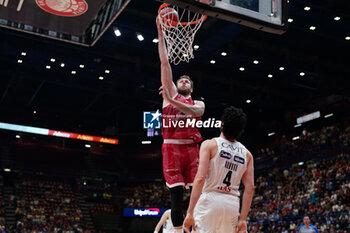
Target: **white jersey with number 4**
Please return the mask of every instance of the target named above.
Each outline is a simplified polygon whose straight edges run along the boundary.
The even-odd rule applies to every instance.
[[[242,177],[245,172],[247,168],[247,154],[248,150],[239,141],[231,142],[221,137],[218,137],[213,139],[215,139],[217,143],[217,152],[214,157],[210,161],[210,165],[208,175],[206,176],[205,183],[203,189],[203,193],[210,192],[214,191],[224,193],[231,194],[235,196],[240,196],[239,189]]]

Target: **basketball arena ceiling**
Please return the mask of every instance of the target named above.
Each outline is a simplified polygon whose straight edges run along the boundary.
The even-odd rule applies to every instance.
[[[95,46],[88,48],[30,35],[5,29],[0,29],[0,67],[1,71],[0,86],[0,121],[98,135],[117,137],[123,135],[143,133],[142,124],[142,111],[153,110],[161,109],[162,98],[157,94],[160,83],[160,66],[157,49],[157,44],[152,42],[156,36],[155,17],[160,3],[155,1],[132,0]],[[200,46],[194,53],[196,58],[189,63],[173,66],[174,77],[187,73],[194,79],[195,85],[193,97],[205,99],[207,109],[205,117],[218,117],[225,106],[232,105],[242,107],[248,112],[251,124],[258,130],[268,130],[294,120],[298,115],[320,109],[326,109],[340,101],[349,101],[350,78],[350,2],[346,0],[330,1],[302,0],[289,0],[289,30],[283,35],[275,35],[255,30],[220,20],[210,18],[203,24],[196,37],[194,44]],[[143,34],[144,41],[137,40],[136,33]],[[114,33],[115,28],[119,29],[121,36],[117,37]],[[222,56],[222,51],[228,55]],[[308,5],[311,9],[305,10]]]

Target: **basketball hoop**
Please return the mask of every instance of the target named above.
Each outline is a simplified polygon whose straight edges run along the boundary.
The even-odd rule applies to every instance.
[[[194,39],[196,33],[204,21],[206,20],[207,16],[199,13],[193,12],[187,9],[182,9],[176,6],[171,6],[170,4],[164,3],[159,7],[158,14],[159,22],[166,42],[167,48],[168,61],[176,65],[183,61],[189,62],[190,60],[194,58],[193,51],[193,46],[192,46]],[[160,12],[167,7],[170,7],[174,9],[173,14],[177,14],[177,17],[167,17]]]

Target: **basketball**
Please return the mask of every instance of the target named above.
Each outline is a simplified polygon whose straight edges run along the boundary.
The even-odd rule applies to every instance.
[[[176,25],[179,20],[179,18],[178,14],[176,10],[170,7],[166,7],[162,9],[161,9],[159,13],[159,15],[164,23],[167,27],[172,27]]]

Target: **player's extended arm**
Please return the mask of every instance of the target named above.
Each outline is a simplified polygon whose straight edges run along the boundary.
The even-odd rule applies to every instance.
[[[162,86],[159,88],[160,92],[159,94],[162,94],[165,101],[169,103],[177,109],[185,114],[185,115],[193,117],[200,117],[204,114],[205,106],[204,102],[200,101],[195,101],[195,104],[193,105],[187,104],[176,100],[172,98],[166,86]]]
[[[157,23],[158,35],[158,47],[159,55],[161,63],[161,81],[162,85],[167,87],[169,91],[171,98],[172,96],[173,98],[177,91],[176,87],[173,81],[172,70],[170,64],[168,60],[167,51],[165,44],[163,32],[162,32],[158,16],[156,22]]]
[[[162,226],[165,222],[170,216],[170,210],[168,210],[164,212],[161,218],[156,226],[154,230],[154,233],[158,233]]]
[[[204,185],[205,179],[206,176],[209,170],[210,161],[211,155],[216,145],[216,142],[212,139],[213,140],[208,140],[203,142],[200,149],[200,154],[199,167],[196,175],[194,181],[193,188],[191,194],[189,206],[188,208],[186,217],[183,225],[185,232],[189,233],[190,231],[190,226],[192,226],[194,230],[196,230],[193,216],[193,212],[196,205],[201,194]]]
[[[204,102],[200,101],[195,101],[195,105],[191,105],[172,99],[168,101],[170,102],[169,103],[177,109],[182,112],[186,115],[194,117],[199,117],[203,116],[205,108],[205,106]]]
[[[253,156],[249,153],[251,152],[247,152],[247,154],[249,159],[246,172],[244,174],[242,178],[243,183],[245,187],[242,202],[242,207],[236,232],[238,233],[243,232],[241,233],[246,233],[247,231],[246,219],[251,205],[254,192],[254,167]]]

